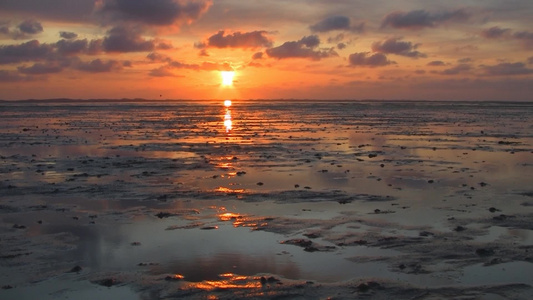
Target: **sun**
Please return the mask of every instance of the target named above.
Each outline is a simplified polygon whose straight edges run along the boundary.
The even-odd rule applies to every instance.
[[[222,71],[220,72],[222,79],[222,85],[225,86],[232,86],[233,84],[233,79],[235,75],[235,72],[233,71]]]

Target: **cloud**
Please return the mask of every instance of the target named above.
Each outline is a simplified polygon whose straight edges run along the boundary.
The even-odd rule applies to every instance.
[[[228,63],[219,63],[207,62],[203,62],[199,67],[200,70],[211,71],[234,71],[234,68]]]
[[[173,49],[173,46],[171,42],[163,41],[159,41],[156,46],[157,49],[162,50],[168,50]]]
[[[328,43],[338,43],[343,41],[345,37],[343,33],[340,33],[338,34],[334,37],[329,37],[327,40]]]
[[[210,56],[206,49],[201,49],[198,54],[199,56],[203,56],[207,57]]]
[[[225,31],[220,31],[213,35],[208,38],[207,42],[203,43],[199,43],[195,44],[195,47],[201,49],[206,47],[223,48],[249,48],[272,47],[272,40],[264,35],[268,33],[265,31],[255,31],[242,33],[240,32],[235,32],[231,34],[224,36]]]
[[[382,42],[376,42],[372,44],[372,50],[375,52],[390,54],[394,54],[413,58],[426,57],[426,55],[416,50],[420,44],[414,44],[414,45],[410,42],[400,41],[401,38],[390,38]]]
[[[103,49],[107,52],[138,52],[151,51],[155,49],[155,44],[153,40],[146,40],[141,37],[141,33],[139,29],[135,27],[129,26],[116,26],[108,31],[108,35],[104,38],[102,43]]]
[[[103,51],[103,40],[101,39],[97,39],[95,40],[91,40],[88,45],[86,52],[87,54],[94,55],[98,54]]]
[[[473,61],[471,58],[467,57],[466,58],[462,58],[457,60],[457,62],[462,63],[468,63]]]
[[[0,70],[0,82],[16,82],[33,81],[35,78],[31,76],[21,76],[18,72],[6,70]]]
[[[333,49],[323,50],[314,50],[320,43],[318,36],[314,35],[304,37],[298,41],[294,41],[286,42],[280,46],[272,48],[266,49],[267,56],[279,59],[292,58],[308,58],[314,60],[318,60],[329,57],[333,56],[337,56],[337,54]]]
[[[481,36],[490,39],[495,39],[500,38],[509,34],[511,30],[507,28],[501,28],[497,26],[486,29],[481,32]]]
[[[26,0],[2,0],[0,3],[0,11],[13,15],[18,15],[36,17],[43,19],[58,21],[81,22],[88,21],[95,5],[96,0],[48,0],[44,1]]]
[[[112,71],[121,69],[122,65],[118,62],[115,60],[109,60],[106,62],[100,59],[96,59],[89,62],[81,62],[79,63],[74,67],[78,70],[91,73],[95,73],[110,72]]]
[[[159,77],[170,76],[174,76],[174,73],[171,72],[172,69],[186,69],[198,71],[234,71],[233,67],[227,62],[222,63],[208,62],[204,62],[200,64],[190,64],[172,60],[171,58],[156,53],[152,53],[147,56],[151,61],[157,62],[166,62],[167,64],[156,69],[151,70],[149,74],[151,76]]]
[[[28,34],[35,34],[43,32],[43,29],[42,24],[34,20],[27,20],[18,25],[18,29],[19,29],[21,33]]]
[[[426,64],[429,66],[443,66],[446,64],[442,61],[432,61]]]
[[[252,55],[252,59],[256,60],[257,59],[262,59],[263,57],[263,52],[257,52]]]
[[[495,76],[499,76],[520,75],[533,74],[533,69],[528,69],[524,63],[501,63],[496,65],[490,66],[484,66],[485,71],[487,75]]]
[[[481,36],[488,39],[508,39],[515,40],[521,42],[525,49],[529,49],[533,48],[533,32],[525,31],[521,31],[512,33],[512,30],[507,28],[501,28],[497,26],[486,29],[481,32]]]
[[[357,53],[349,54],[349,62],[351,66],[364,66],[373,67],[384,66],[389,65],[395,63],[387,59],[386,55],[382,53],[376,53],[369,56],[369,52],[361,52]]]
[[[60,33],[60,37],[64,39],[74,39],[78,37],[78,35],[77,34],[73,32],[69,32],[61,31]]]
[[[188,64],[177,61],[175,61],[169,60],[168,65],[168,67],[180,69],[187,69],[200,70],[200,66],[197,64]]]
[[[79,40],[67,40],[63,39],[55,43],[55,45],[58,53],[65,55],[73,55],[82,53],[87,52],[88,43],[87,39]]]
[[[188,22],[198,19],[212,4],[212,0],[190,0],[186,1],[168,0],[104,0],[100,10],[102,13],[107,14],[114,20],[118,20],[140,22],[147,25],[162,26],[171,25],[177,22]]]
[[[365,28],[365,24],[366,23],[362,22],[355,26],[351,26],[351,21],[349,17],[343,16],[332,16],[321,21],[309,27],[312,32],[325,32],[337,30],[341,30],[359,32],[363,32]]]
[[[533,48],[533,32],[525,31],[520,31],[522,32],[518,32],[514,33],[513,37],[518,40],[522,42],[524,47],[527,49],[529,49]]]
[[[23,74],[40,75],[55,73],[59,73],[63,70],[62,66],[61,66],[56,63],[45,63],[47,64],[40,63],[36,63],[30,67],[26,67],[24,66],[18,67],[18,71]]]
[[[439,72],[439,74],[446,75],[456,75],[458,74],[467,72],[471,70],[472,69],[471,65],[467,64],[460,64],[456,66],[442,71],[443,72]]]
[[[7,35],[10,33],[9,26],[9,22],[7,21],[0,21],[0,34]]]
[[[443,23],[451,21],[464,21],[470,18],[470,14],[462,9],[458,10],[438,13],[431,13],[425,10],[415,10],[408,12],[394,12],[387,15],[383,20],[381,26],[382,28],[389,27],[400,29],[411,29],[416,30],[428,27],[435,27]]]
[[[7,36],[15,40],[20,39],[27,39],[36,34],[43,32],[43,27],[40,22],[30,19],[24,21],[14,28],[10,29],[9,26],[10,21],[0,21],[0,34]]]
[[[161,66],[161,67],[154,69],[153,69],[149,72],[149,76],[158,77],[173,77],[176,75],[170,70],[172,69],[168,66]]]
[[[32,40],[18,45],[0,45],[0,64],[18,63],[21,62],[42,60],[46,58],[53,53],[53,47],[48,44],[42,44],[36,40]]]
[[[155,62],[167,62],[171,61],[171,59],[165,55],[155,52],[153,52],[149,54],[148,53],[147,57],[150,61]]]

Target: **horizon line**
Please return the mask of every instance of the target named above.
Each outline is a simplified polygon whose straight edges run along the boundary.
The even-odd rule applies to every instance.
[[[85,103],[92,102],[99,102],[103,103],[108,102],[195,102],[222,101],[226,100],[247,102],[248,101],[269,101],[280,102],[284,101],[301,102],[325,102],[329,101],[334,102],[487,102],[522,103],[533,102],[533,100],[470,100],[453,100],[449,99],[445,100],[427,99],[352,99],[348,98],[344,99],[319,99],[297,98],[275,98],[271,99],[267,98],[231,99],[214,98],[210,99],[158,99],[136,98],[45,98],[41,99],[29,98],[27,99],[0,99],[0,103],[11,103],[18,102],[31,103],[35,102],[46,103],[54,103],[81,102]]]

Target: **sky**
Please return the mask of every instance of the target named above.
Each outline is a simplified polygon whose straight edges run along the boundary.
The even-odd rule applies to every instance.
[[[64,98],[81,99],[139,98],[152,99],[308,99],[468,100],[533,101],[533,0],[462,0],[432,1],[422,0],[368,1],[346,0],[78,0],[1,0],[0,5],[0,100]],[[221,73],[235,71],[232,85],[223,84]]]

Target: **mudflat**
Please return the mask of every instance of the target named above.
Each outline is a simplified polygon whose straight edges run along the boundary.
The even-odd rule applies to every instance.
[[[0,299],[109,299],[247,299],[356,299],[424,299],[469,297],[473,299],[533,299],[533,103],[487,102],[357,101],[234,101],[230,106],[221,101],[179,102],[120,101],[76,102],[0,102]]]

